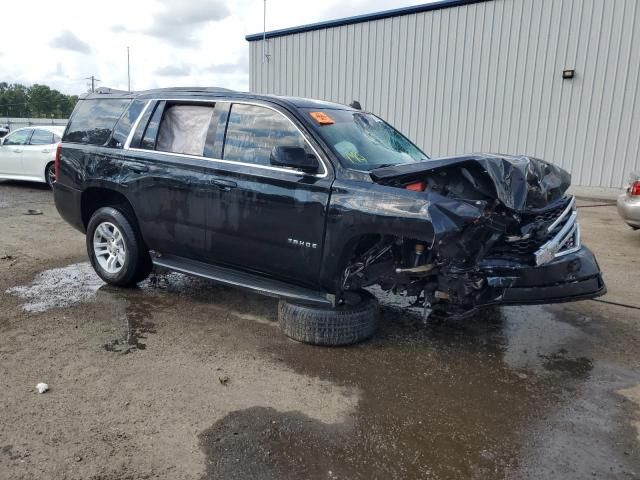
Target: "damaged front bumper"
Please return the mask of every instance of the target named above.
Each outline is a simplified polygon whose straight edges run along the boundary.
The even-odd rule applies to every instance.
[[[464,313],[465,316],[478,308],[494,305],[518,305],[558,303],[595,298],[605,294],[606,287],[596,260],[592,252],[584,246],[572,252],[564,254],[541,266],[527,266],[506,260],[485,259],[480,265],[481,272],[486,275],[487,287],[480,302],[476,303],[476,308]]]

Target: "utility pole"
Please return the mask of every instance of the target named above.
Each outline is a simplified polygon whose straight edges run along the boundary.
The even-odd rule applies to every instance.
[[[263,11],[263,40],[262,49],[263,59],[263,63],[269,60],[266,51],[266,10],[267,6],[266,1],[268,0],[264,0]]]
[[[131,92],[130,71],[130,48],[131,47],[127,46],[127,68],[128,88],[128,92]]]
[[[84,77],[88,80],[91,80],[91,92],[94,93],[95,91],[95,84],[96,82],[100,82],[102,80],[96,79],[94,75],[89,76],[91,77]]]

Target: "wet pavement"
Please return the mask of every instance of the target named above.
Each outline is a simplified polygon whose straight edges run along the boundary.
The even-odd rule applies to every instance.
[[[277,301],[174,273],[156,272],[137,289],[123,290],[104,285],[80,257],[60,265],[50,260],[25,263],[24,256],[9,249],[20,263],[16,267],[32,271],[27,281],[12,281],[11,270],[4,270],[4,317],[0,317],[0,382],[6,397],[0,404],[0,478],[72,478],[333,479],[492,478],[640,479],[639,421],[640,403],[640,310],[592,302],[550,306],[492,309],[467,321],[426,322],[401,299],[382,295],[381,321],[376,336],[368,342],[349,348],[310,347],[288,340],[277,328]],[[42,397],[31,392],[31,384],[43,378],[53,389]],[[606,269],[609,260],[603,255],[606,280],[617,273]],[[620,299],[630,304],[633,300],[614,288]],[[590,216],[581,224],[588,234]]]
[[[639,478],[636,431],[630,426],[611,430],[627,407],[615,391],[640,383],[640,372],[596,360],[598,320],[560,308],[538,307],[492,309],[469,321],[428,323],[405,302],[376,291],[382,298],[381,326],[374,340],[346,349],[308,347],[280,337],[258,348],[261,353],[308,377],[317,377],[359,391],[357,409],[340,423],[327,424],[295,410],[283,412],[259,406],[231,412],[198,435],[201,447],[207,458],[207,478],[243,479],[322,478],[555,478]],[[157,273],[135,290],[123,290],[104,285],[85,262],[40,273],[30,286],[15,287],[7,292],[27,299],[22,308],[31,313],[92,301],[99,310],[109,311],[115,336],[103,346],[106,351],[124,354],[153,347],[153,335],[157,333],[153,318],[163,310],[179,311],[181,302],[204,302],[223,293],[240,298],[248,294],[176,273]],[[243,316],[258,329],[275,327],[275,300],[264,299],[270,315]],[[637,330],[626,333],[637,339]],[[43,296],[48,303],[33,300]],[[57,291],[50,285],[63,285]]]

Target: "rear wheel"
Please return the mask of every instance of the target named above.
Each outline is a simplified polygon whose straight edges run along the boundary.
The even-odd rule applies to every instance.
[[[281,300],[279,304],[279,321],[281,329],[288,337],[301,342],[315,345],[332,346],[340,346],[358,343],[372,336],[376,328],[379,307],[377,299],[368,292],[363,291],[359,293],[360,300],[354,304],[346,304],[330,309],[294,304]]]
[[[54,184],[56,180],[55,171],[55,167],[54,163],[51,163],[46,166],[45,173],[45,179],[48,186],[52,189]]]
[[[133,222],[129,220],[122,211],[112,207],[104,207],[99,209],[92,215],[87,228],[86,242],[88,254],[95,271],[106,282],[114,286],[127,287],[133,286],[147,277],[152,269],[151,261],[143,241]]]

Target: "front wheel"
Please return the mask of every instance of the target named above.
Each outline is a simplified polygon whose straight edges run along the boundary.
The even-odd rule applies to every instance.
[[[88,254],[92,265],[97,274],[108,284],[121,287],[130,287],[145,279],[151,271],[151,262],[143,241],[133,225],[122,212],[112,207],[104,207],[97,210],[90,219],[87,229],[86,242]]]
[[[372,336],[375,331],[379,309],[378,301],[373,295],[365,291],[359,292],[360,302],[341,305],[331,309],[294,304],[281,300],[279,304],[279,321],[281,329],[288,337],[301,342],[315,345],[330,346],[340,346],[358,343]]]

